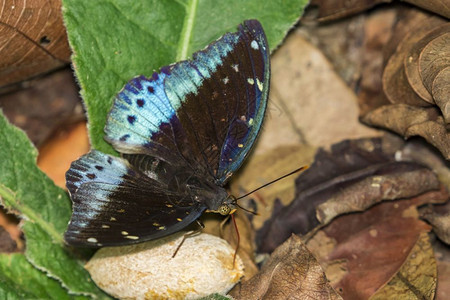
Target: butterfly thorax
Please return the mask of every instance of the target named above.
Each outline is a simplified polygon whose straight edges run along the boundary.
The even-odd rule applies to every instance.
[[[206,210],[212,212],[219,213],[223,215],[227,215],[236,208],[233,204],[233,198],[229,196],[226,190],[222,187],[218,185],[213,182],[200,177],[194,176],[190,176],[185,182],[179,189],[184,189],[194,201],[198,202],[206,206]]]

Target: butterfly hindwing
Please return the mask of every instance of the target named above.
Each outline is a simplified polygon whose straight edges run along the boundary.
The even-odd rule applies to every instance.
[[[183,61],[161,69],[161,73],[155,73],[151,78],[137,77],[129,82],[116,98],[105,128],[107,139],[121,153],[145,153],[176,164],[188,165],[195,171],[211,177],[218,184],[223,185],[234,171],[238,169],[252,146],[260,129],[266,106],[270,80],[269,50],[263,30],[258,21],[250,20],[240,26],[238,32],[226,34],[203,50],[196,52],[191,60]]]
[[[159,238],[181,230],[199,217],[206,207],[199,202],[195,202],[188,195],[169,189],[167,185],[158,182],[158,173],[146,174],[123,159],[110,156],[94,150],[74,162],[66,175],[69,189],[73,203],[73,214],[64,238],[69,244],[80,246],[110,246],[128,244]]]

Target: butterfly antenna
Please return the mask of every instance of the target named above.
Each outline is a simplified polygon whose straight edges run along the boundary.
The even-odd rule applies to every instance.
[[[237,205],[236,201],[245,197],[261,189],[274,183],[278,181],[294,174],[303,170],[305,170],[309,167],[307,166],[303,166],[293,171],[278,178],[259,187],[250,192],[247,193],[235,199],[234,204],[246,211],[249,211],[247,210],[242,208],[241,206]]]
[[[245,211],[254,215],[259,215],[257,212],[249,210],[241,206],[236,202],[233,202],[233,204],[237,206],[239,208]],[[237,200],[238,199],[234,200],[237,201]]]

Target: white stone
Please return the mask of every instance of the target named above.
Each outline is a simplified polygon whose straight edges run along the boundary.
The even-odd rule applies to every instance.
[[[172,256],[182,239],[184,231],[165,238],[129,246],[117,247],[106,247],[99,250],[85,266],[95,283],[101,288],[116,298],[125,299],[194,299],[216,293],[225,294],[236,284],[243,275],[243,264],[238,255],[233,268],[234,249],[224,240],[208,234],[201,234],[187,238],[174,259]]]

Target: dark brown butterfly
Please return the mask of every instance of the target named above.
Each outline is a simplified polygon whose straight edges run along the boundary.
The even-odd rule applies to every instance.
[[[116,97],[105,128],[106,138],[123,157],[119,158],[94,150],[72,163],[66,175],[67,184],[73,203],[73,214],[65,235],[66,242],[73,245],[94,247],[123,245],[155,239],[174,233],[184,228],[194,221],[206,210],[227,214],[234,210],[234,201],[223,187],[231,176],[241,165],[254,143],[262,124],[267,102],[270,74],[269,49],[263,29],[257,20],[249,20],[240,25],[237,32],[226,34],[202,50],[195,53],[191,60],[182,61],[163,68],[149,78],[142,76],[131,79]]]

